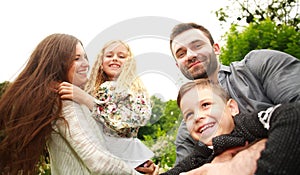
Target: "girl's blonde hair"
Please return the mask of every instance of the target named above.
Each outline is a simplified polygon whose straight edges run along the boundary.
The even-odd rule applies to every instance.
[[[108,76],[107,75],[103,70],[103,66],[102,66],[105,50],[110,46],[114,44],[121,44],[125,46],[127,48],[128,52],[127,60],[126,61],[121,68],[122,70],[119,76],[116,81],[117,83],[117,91],[128,90],[132,90],[130,91],[140,93],[142,92],[147,94],[148,97],[147,90],[143,83],[138,76],[136,72],[136,61],[133,56],[132,52],[128,44],[120,40],[114,40],[105,44],[98,55],[96,60],[92,68],[89,80],[86,85],[85,90],[90,94],[94,96],[97,90],[98,89],[99,89],[101,84],[109,80]]]

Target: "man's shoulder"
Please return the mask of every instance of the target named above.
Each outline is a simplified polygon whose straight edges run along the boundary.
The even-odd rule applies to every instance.
[[[279,58],[286,58],[290,56],[290,55],[280,51],[267,49],[260,49],[258,50],[253,50],[251,51],[247,54],[245,56],[242,60],[230,63],[230,67],[234,67],[236,69],[240,68],[243,69],[246,67],[249,69],[255,71],[253,72],[259,71],[262,66],[264,66],[268,65],[272,67],[271,65],[278,64],[283,61],[285,60]],[[276,61],[273,60],[276,59]]]
[[[279,60],[283,60],[288,58],[292,59],[296,59],[294,57],[289,54],[278,50],[264,49],[261,49],[257,50],[253,50],[246,54],[243,60],[246,62],[260,62],[258,63],[272,61],[275,59]]]

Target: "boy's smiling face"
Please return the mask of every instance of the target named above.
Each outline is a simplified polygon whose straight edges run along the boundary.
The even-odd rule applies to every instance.
[[[186,92],[183,96],[180,103],[180,107],[187,125],[188,130],[193,138],[198,141],[202,141],[204,143],[208,145],[212,145],[212,138],[219,135],[224,134],[229,134],[233,130],[234,126],[234,122],[232,116],[237,115],[236,111],[237,105],[235,101],[231,99],[226,102],[219,96],[214,93],[211,88],[202,88],[197,86]]]

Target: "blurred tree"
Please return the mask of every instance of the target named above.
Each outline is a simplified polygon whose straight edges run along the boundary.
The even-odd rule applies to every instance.
[[[178,126],[178,120],[182,119],[180,110],[177,106],[176,100],[170,100],[166,102],[162,102],[158,97],[152,96],[151,99],[153,103],[152,114],[150,121],[146,126],[140,128],[138,134],[138,138],[142,140],[145,140],[145,136],[150,136],[153,140],[157,139],[161,136],[162,136],[166,135],[169,131],[173,132],[174,127],[177,128]]]
[[[161,124],[162,131],[163,130],[167,132],[173,132],[174,130],[174,128],[178,128],[179,126],[179,124],[182,119],[181,111],[177,105],[177,101],[175,100],[170,100],[166,102],[166,106],[164,112],[159,121]]]
[[[257,23],[264,20],[269,19],[273,21],[278,25],[283,25],[283,24],[294,27],[296,31],[300,31],[300,16],[299,9],[300,7],[299,0],[259,0],[261,1],[255,0],[230,0],[230,6],[223,7],[216,11],[215,12],[218,19],[221,23],[239,24],[241,21],[249,24],[252,23]],[[233,19],[233,21],[228,21],[229,19]]]
[[[178,106],[177,105],[177,101],[175,100],[170,100],[166,102],[166,106],[164,112],[159,121],[161,125],[161,130],[165,132],[166,134],[165,136],[159,137],[157,142],[154,146],[158,147],[157,146],[159,145],[158,149],[154,149],[154,152],[156,152],[156,159],[158,160],[160,167],[162,167],[164,171],[168,170],[169,169],[174,165],[176,158],[176,148],[175,144],[174,144],[178,129],[179,125],[181,122],[182,118],[182,114]],[[165,151],[159,151],[161,149]]]
[[[163,114],[165,107],[165,102],[164,102],[159,98],[155,96],[150,96],[152,107],[152,112],[150,120],[147,124],[146,126],[140,128],[138,134],[138,138],[142,140],[145,140],[144,136],[151,136],[151,138],[156,139],[157,139],[157,137],[161,135],[160,132],[161,129],[160,118]]]
[[[3,81],[5,82],[0,83],[0,98],[5,91],[9,85],[11,83],[8,81]]]
[[[241,60],[250,51],[256,49],[270,49],[279,50],[290,54],[296,57],[296,58],[300,58],[300,32],[297,32],[294,27],[283,24],[284,25],[277,26],[275,22],[269,19],[264,20],[259,23],[251,23],[241,31],[237,29],[236,25],[232,25],[229,32],[225,35],[227,38],[225,46],[221,48],[220,60],[223,64],[227,65],[232,62]]]
[[[141,137],[143,141],[155,154],[152,160],[162,168],[162,171],[166,171],[174,165],[176,157],[176,148],[174,144],[177,132],[178,127],[182,118],[181,112],[177,105],[176,100],[170,100],[166,102],[161,101],[158,97],[153,96],[151,97],[153,104],[152,115],[151,122],[147,125],[139,129],[138,136],[140,139]]]

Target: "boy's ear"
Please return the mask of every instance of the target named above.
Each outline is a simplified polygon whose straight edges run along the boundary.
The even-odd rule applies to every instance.
[[[229,99],[227,102],[227,105],[231,112],[231,115],[234,116],[238,114],[239,112],[239,110],[237,102],[233,99]]]

